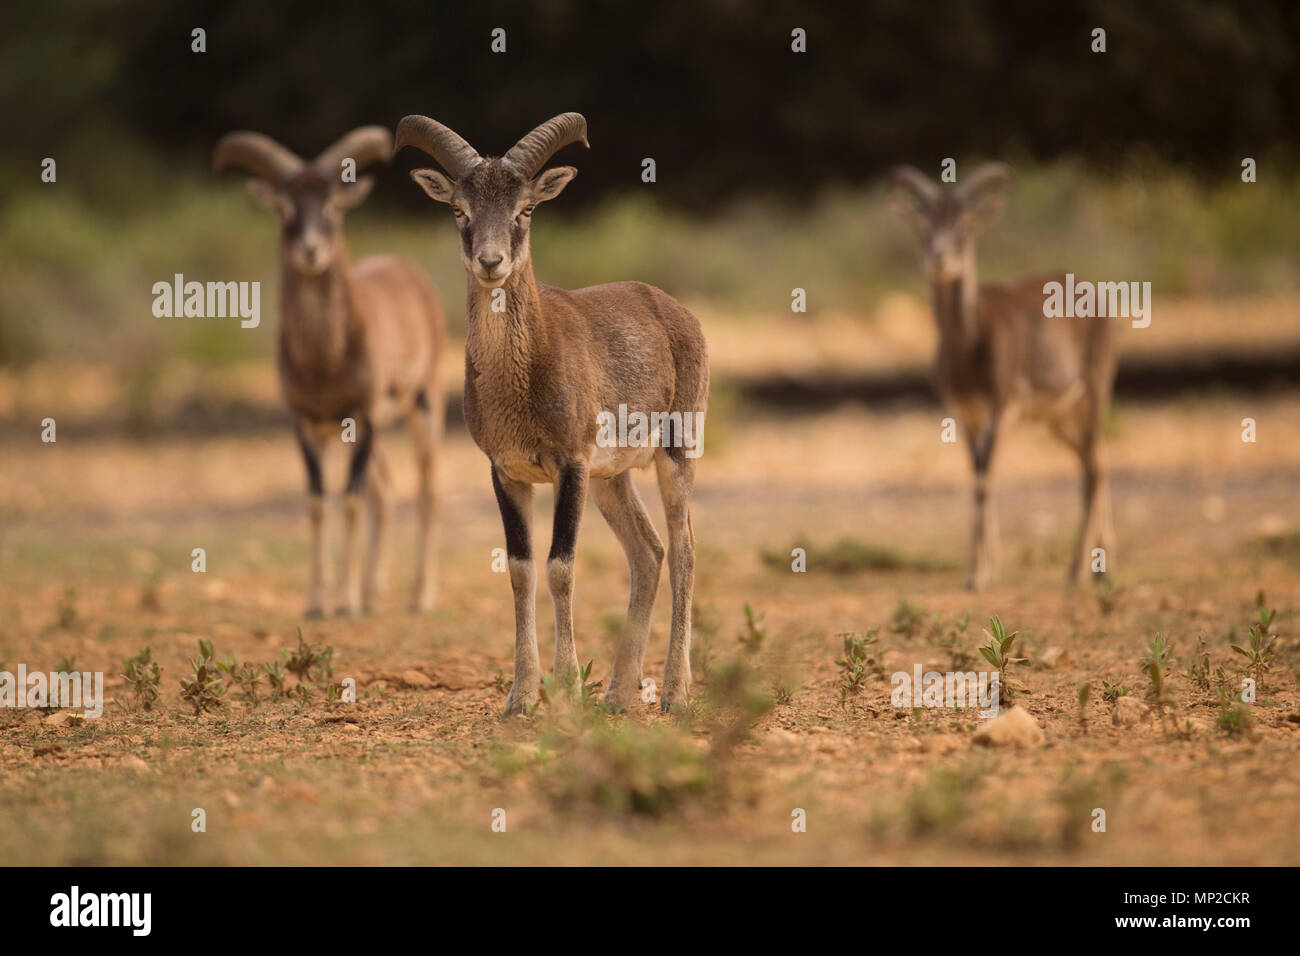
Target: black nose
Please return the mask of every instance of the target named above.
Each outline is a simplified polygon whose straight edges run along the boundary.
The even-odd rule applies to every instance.
[[[480,255],[478,258],[479,263],[488,271],[494,270],[503,260],[503,256],[499,255],[492,258]]]

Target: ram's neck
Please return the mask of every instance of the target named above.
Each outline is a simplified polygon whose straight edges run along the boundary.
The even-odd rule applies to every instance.
[[[280,347],[283,359],[291,369],[327,371],[340,367],[346,358],[350,328],[353,321],[353,311],[348,279],[349,265],[346,249],[340,245],[333,254],[330,267],[316,275],[304,274],[293,267],[286,254],[282,258]]]
[[[476,387],[510,404],[523,401],[529,393],[534,368],[545,364],[549,343],[537,288],[530,264],[515,270],[503,286],[494,290],[483,289],[472,276],[468,276],[467,330],[466,347],[468,357],[478,377]]]
[[[972,250],[965,258],[964,268],[956,279],[936,280],[933,284],[933,306],[942,348],[958,352],[964,352],[974,347],[979,337],[978,318],[978,283],[974,255]]]

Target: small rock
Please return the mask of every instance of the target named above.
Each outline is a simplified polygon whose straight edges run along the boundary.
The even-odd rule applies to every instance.
[[[430,688],[434,687],[433,681],[426,675],[419,671],[413,669],[402,672],[400,680],[408,687],[419,688]]]
[[[1116,699],[1112,714],[1113,724],[1117,726],[1131,726],[1140,722],[1146,715],[1148,711],[1147,705],[1136,698],[1126,694]]]
[[[1051,647],[1038,656],[1037,662],[1049,669],[1063,669],[1069,667],[1071,663],[1069,652],[1059,647]]]
[[[147,762],[137,756],[129,755],[122,759],[122,767],[137,773],[145,773],[149,772],[150,768]]]
[[[1043,732],[1036,721],[1023,707],[1016,705],[1009,710],[983,724],[976,732],[973,739],[974,743],[985,746],[1000,747],[1031,747],[1041,745],[1045,739]]]
[[[51,714],[45,718],[44,723],[48,726],[56,727],[65,725],[78,726],[85,720],[83,714],[76,714],[69,710],[60,710]]]

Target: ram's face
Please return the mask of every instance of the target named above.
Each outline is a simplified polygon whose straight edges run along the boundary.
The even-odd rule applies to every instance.
[[[532,214],[539,203],[557,196],[577,171],[572,167],[557,167],[546,170],[533,180],[527,179],[512,165],[499,159],[490,159],[481,163],[459,180],[454,181],[436,170],[422,169],[412,171],[412,177],[430,197],[449,204],[460,238],[460,255],[463,266],[482,288],[493,289],[502,286],[516,272],[526,266],[530,257],[529,239]]]
[[[927,269],[936,281],[953,281],[961,276],[979,228],[979,220],[959,202],[945,195],[932,203],[927,215],[923,215],[918,226],[918,232]]]
[[[288,262],[293,269],[305,275],[320,275],[330,268],[337,256],[341,238],[344,213],[365,199],[373,185],[372,177],[363,177],[355,183],[341,184],[328,183],[308,167],[298,176],[286,183],[276,186],[262,179],[249,180],[250,192],[277,215],[281,222],[281,238]]]

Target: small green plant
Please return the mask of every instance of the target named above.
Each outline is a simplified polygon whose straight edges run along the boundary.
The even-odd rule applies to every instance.
[[[1096,589],[1095,594],[1099,609],[1103,615],[1110,615],[1115,609],[1123,592],[1123,588],[1117,585],[1108,574]]]
[[[1217,715],[1215,724],[1217,729],[1231,736],[1239,736],[1249,734],[1254,727],[1254,719],[1248,707],[1236,703],[1223,706]]]
[[[325,684],[333,674],[332,659],[335,650],[330,646],[324,646],[320,644],[306,644],[300,626],[298,632],[298,645],[293,653],[285,652],[285,669],[296,677],[299,686],[308,681]]]
[[[715,773],[718,784],[723,785],[735,750],[749,736],[757,722],[770,711],[773,705],[772,697],[758,687],[755,677],[755,668],[743,659],[732,659],[722,663],[717,667],[708,685],[704,710],[708,714],[707,731],[709,740],[708,763]]]
[[[147,712],[152,711],[160,697],[161,668],[153,658],[151,647],[145,647],[133,657],[123,660],[123,677],[131,689],[135,706]]]
[[[693,639],[690,651],[692,671],[705,679],[709,676],[712,660],[713,642],[720,628],[719,616],[711,605],[702,606],[693,602],[692,609],[692,625]]]
[[[1272,668],[1274,654],[1273,647],[1277,640],[1277,636],[1269,636],[1273,615],[1272,609],[1261,608],[1259,622],[1251,625],[1248,648],[1235,643],[1230,645],[1232,650],[1248,660],[1248,669],[1255,681],[1257,688],[1262,688],[1264,674]]]
[[[1002,700],[1010,702],[1015,691],[1028,692],[1028,688],[1020,681],[1009,676],[1008,668],[1016,664],[1027,663],[1029,659],[1011,656],[1014,645],[1019,635],[1019,630],[1007,634],[999,617],[995,615],[989,620],[989,629],[984,631],[989,640],[988,644],[980,647],[979,651],[988,662],[998,669],[999,683],[999,691]]]
[[[1146,697],[1160,718],[1170,717],[1170,708],[1175,701],[1167,685],[1168,668],[1173,663],[1172,646],[1168,644],[1161,633],[1157,632],[1150,641],[1141,662],[1142,669],[1148,675],[1149,683]]]
[[[970,621],[970,613],[954,620],[953,624],[946,630],[939,629],[936,639],[938,646],[949,654],[953,669],[957,671],[965,671],[970,669],[970,665],[974,663],[974,659],[966,647],[965,640]]]
[[[890,621],[890,631],[910,640],[918,634],[926,622],[926,611],[904,598],[898,602]]]
[[[875,647],[877,640],[877,629],[873,628],[860,637],[855,633],[846,633],[842,634],[843,644],[843,656],[836,659],[835,663],[840,670],[839,688],[841,705],[846,706],[860,696],[865,679],[879,667],[875,654]]]
[[[1081,728],[1086,731],[1087,727],[1087,706],[1091,697],[1092,685],[1088,682],[1083,682],[1078,686],[1076,697],[1079,710],[1079,719]]]
[[[271,664],[263,665],[263,672],[268,682],[272,696],[276,698],[282,698],[286,696],[286,685],[287,677],[283,670],[279,661],[275,661]]]
[[[1198,650],[1193,662],[1188,668],[1187,675],[1193,686],[1207,693],[1211,690],[1211,662],[1204,635],[1198,635]]]
[[[225,674],[232,683],[239,687],[241,699],[254,704],[259,700],[258,690],[264,674],[257,666],[247,662],[237,666],[233,659],[224,662],[219,662],[217,666]]]
[[[211,640],[200,639],[200,656],[191,662],[195,675],[189,680],[181,679],[181,700],[193,707],[196,718],[206,711],[213,711],[224,705],[225,686],[218,674],[218,668],[213,662],[213,646]]]
[[[789,706],[793,701],[796,691],[796,689],[788,679],[782,678],[774,682],[772,686],[772,695],[776,705],[781,706]]]
[[[744,604],[745,628],[738,637],[738,641],[750,656],[756,656],[761,649],[766,638],[766,630],[759,626],[761,615],[757,614],[748,602]]]
[[[1225,670],[1222,666],[1217,666],[1210,678],[1216,698],[1222,706],[1228,706],[1235,697],[1236,689],[1234,679]]]
[[[1102,698],[1106,703],[1114,704],[1120,697],[1131,695],[1132,691],[1128,686],[1117,682],[1113,683],[1107,679],[1103,679],[1102,684],[1103,684]]]
[[[74,673],[78,671],[75,655],[63,656],[58,664],[57,670],[62,673]]]
[[[594,710],[600,706],[600,689],[603,684],[602,680],[590,681],[594,662],[590,659],[587,664],[580,669],[579,681],[581,690],[581,703],[585,709]]]

